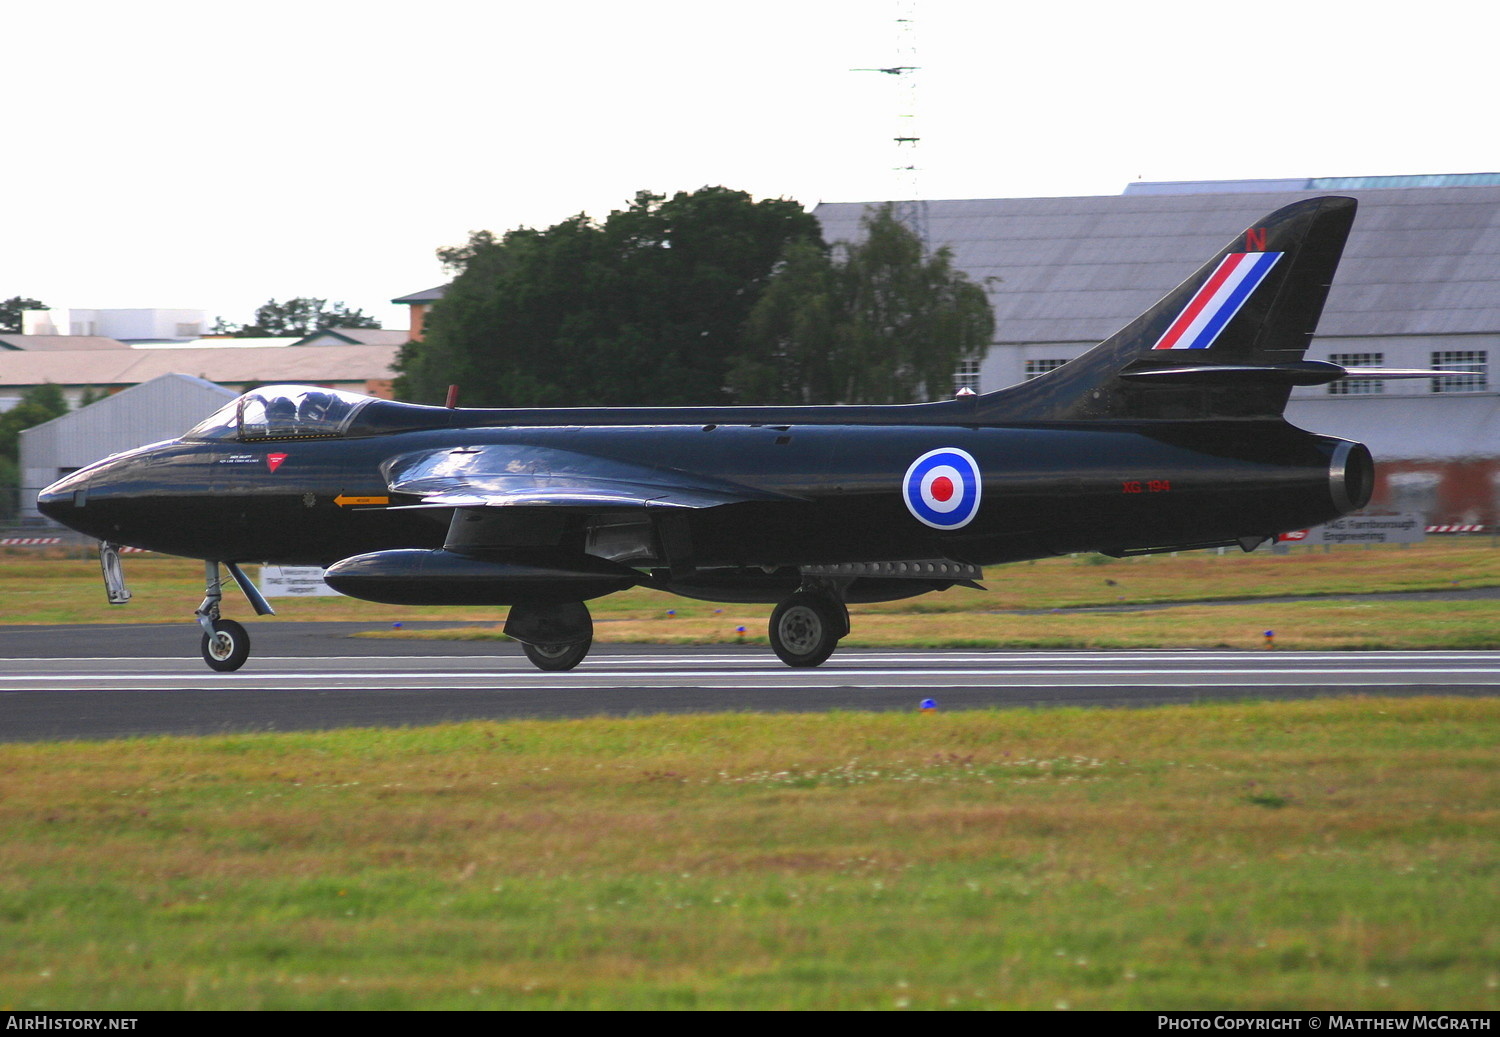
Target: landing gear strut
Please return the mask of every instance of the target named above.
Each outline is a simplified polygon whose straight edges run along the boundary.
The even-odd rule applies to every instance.
[[[249,634],[239,622],[221,618],[222,584],[219,572],[220,562],[205,560],[205,597],[195,614],[204,632],[201,641],[201,653],[208,666],[215,671],[228,672],[238,670],[248,658],[250,649]],[[258,615],[275,615],[274,611],[257,589],[234,562],[224,563]]]
[[[204,632],[201,641],[201,653],[208,666],[216,671],[227,672],[239,669],[249,656],[249,637],[241,623],[220,618],[222,590],[218,561],[205,561],[205,597],[195,614]]]
[[[793,667],[815,667],[827,660],[849,628],[847,609],[833,592],[821,590],[800,590],[775,608],[770,620],[769,637],[771,645],[777,656],[786,664]]]

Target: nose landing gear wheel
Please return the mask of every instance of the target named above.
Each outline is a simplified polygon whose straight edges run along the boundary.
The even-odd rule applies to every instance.
[[[202,635],[201,649],[203,658],[211,669],[222,672],[237,671],[248,658],[250,647],[249,637],[244,627],[236,621],[219,619],[213,621],[213,635],[206,632]]]
[[[813,594],[797,594],[778,605],[769,622],[769,638],[773,650],[785,664],[795,667],[815,667],[827,660],[834,650],[845,628],[836,610],[842,607],[837,603]]]
[[[591,640],[570,644],[548,645],[536,645],[522,642],[523,651],[532,664],[541,670],[552,671],[565,671],[576,667],[586,656],[591,646]]]

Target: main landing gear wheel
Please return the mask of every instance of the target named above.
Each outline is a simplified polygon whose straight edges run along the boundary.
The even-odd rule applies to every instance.
[[[209,667],[216,671],[227,672],[238,670],[248,658],[250,647],[250,640],[247,632],[241,624],[233,620],[217,619],[212,622],[213,630],[212,636],[206,631],[202,636],[201,649],[203,658]]]
[[[576,667],[586,656],[591,646],[591,640],[570,644],[546,645],[522,644],[524,653],[534,666],[542,670],[551,671],[565,671]]]
[[[840,603],[814,594],[798,593],[778,605],[771,617],[769,627],[770,643],[777,656],[786,664],[793,667],[815,667],[827,660],[834,650],[845,628]]]

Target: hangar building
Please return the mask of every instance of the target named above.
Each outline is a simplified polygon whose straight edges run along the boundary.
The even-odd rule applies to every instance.
[[[1490,354],[1500,355],[1500,174],[1187,183],[1135,183],[1119,196],[931,201],[924,204],[929,244],[951,248],[957,266],[987,288],[996,318],[995,340],[986,357],[955,372],[955,384],[987,392],[1037,376],[1080,354],[1137,316],[1261,216],[1298,199],[1327,193],[1358,198],[1360,210],[1308,357],[1351,366],[1434,368],[1463,372],[1443,379],[1400,380],[1360,379],[1294,390],[1287,418],[1303,428],[1366,442],[1380,464],[1375,507],[1425,512],[1430,523],[1495,523],[1500,516],[1500,393],[1487,372]],[[828,241],[856,240],[866,203],[822,203],[815,210]]]

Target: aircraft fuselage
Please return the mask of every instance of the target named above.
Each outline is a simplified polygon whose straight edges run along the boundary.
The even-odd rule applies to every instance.
[[[1369,461],[1357,446],[1275,422],[1051,427],[760,425],[509,427],[426,430],[358,439],[244,443],[174,441],[111,457],[58,482],[40,500],[47,514],[100,539],[178,555],[228,561],[327,565],[351,555],[390,547],[439,548],[448,536],[452,508],[409,508],[423,498],[391,492],[387,482],[406,460],[447,452],[458,467],[467,453],[509,452],[526,465],[531,452],[627,462],[671,472],[705,472],[779,498],[695,509],[684,516],[689,557],[675,560],[696,567],[815,565],[941,556],[983,565],[1078,551],[1123,551],[1258,538],[1322,522],[1349,510]],[[943,448],[961,451],[975,459],[982,483],[977,507],[968,521],[953,530],[929,526],[910,505],[903,483],[914,460]],[[572,474],[550,469],[531,473],[542,483]]]

